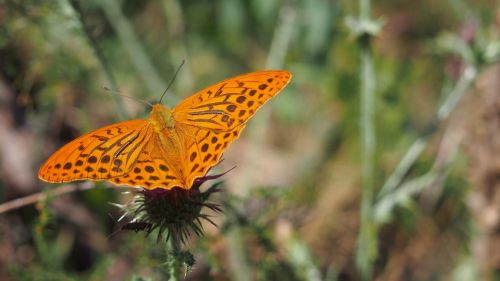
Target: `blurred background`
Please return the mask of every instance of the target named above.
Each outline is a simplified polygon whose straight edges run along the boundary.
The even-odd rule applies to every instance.
[[[167,280],[165,243],[132,231],[117,231],[122,210],[109,203],[125,203],[131,199],[120,187],[109,188],[106,183],[89,183],[64,186],[74,192],[53,195],[50,191],[61,187],[40,182],[36,174],[41,163],[59,147],[83,133],[116,122],[148,116],[150,108],[142,103],[115,95],[102,87],[141,99],[157,102],[182,60],[187,61],[163,101],[170,107],[200,89],[237,74],[266,69],[285,69],[294,73],[291,83],[250,121],[241,138],[225,153],[219,172],[238,166],[224,177],[223,190],[211,199],[224,207],[224,214],[211,214],[218,227],[205,224],[205,237],[193,236],[187,245],[197,260],[187,280],[500,280],[500,49],[500,4],[497,0],[401,1],[373,1],[371,10],[355,1],[299,0],[140,1],[0,0],[0,203],[0,280]],[[12,200],[39,193],[32,204],[12,207]]]

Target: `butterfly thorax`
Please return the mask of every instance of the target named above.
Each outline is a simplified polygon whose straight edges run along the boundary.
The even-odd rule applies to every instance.
[[[172,114],[172,110],[166,107],[161,104],[154,104],[152,110],[150,114],[150,121],[153,125],[156,131],[159,132],[163,131],[164,129],[168,129],[170,130],[174,128],[174,120]]]

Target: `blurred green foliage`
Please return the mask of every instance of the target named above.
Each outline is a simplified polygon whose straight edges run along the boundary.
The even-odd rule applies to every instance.
[[[58,147],[81,134],[109,123],[148,116],[148,106],[114,95],[113,91],[145,100],[157,101],[182,60],[187,62],[165,97],[169,107],[207,85],[238,74],[268,68],[288,69],[294,76],[290,85],[250,122],[237,148],[230,149],[223,167],[239,166],[228,175],[224,191],[217,199],[225,206],[225,214],[213,218],[220,224],[218,229],[207,226],[205,237],[195,237],[187,246],[198,260],[187,280],[357,280],[360,275],[355,266],[361,192],[360,113],[359,42],[346,24],[346,18],[358,18],[357,1],[294,0],[146,1],[0,0],[0,120],[7,131],[32,141],[30,159],[15,158],[28,172],[27,184],[19,184],[23,171],[9,169],[4,156],[0,176],[0,198],[5,201],[42,190],[45,185],[34,181],[38,165]],[[500,60],[500,5],[494,0],[466,1],[373,1],[373,18],[384,23],[379,33],[372,38],[371,50],[375,66],[376,93],[375,108],[376,145],[375,188],[380,190],[415,139],[425,139],[425,146],[394,191],[379,196],[374,203],[388,202],[376,227],[377,254],[373,279],[386,280],[498,280],[500,267],[481,257],[471,249],[481,235],[490,235],[487,228],[477,222],[479,211],[471,206],[470,196],[485,190],[473,177],[482,167],[469,165],[470,150],[443,145],[460,114],[468,118],[467,100],[459,107],[462,112],[440,120],[438,110],[457,87],[467,65],[478,71],[463,90],[467,93],[482,74]],[[0,280],[167,280],[167,246],[141,234],[119,231],[121,212],[108,202],[126,202],[131,198],[99,182],[94,189],[54,198],[3,215],[1,221]],[[8,141],[0,141],[0,156],[14,150]]]

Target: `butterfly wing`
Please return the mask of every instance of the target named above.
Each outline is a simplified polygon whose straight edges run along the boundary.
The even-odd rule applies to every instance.
[[[167,143],[161,141],[160,133],[154,131],[148,141],[144,146],[134,163],[127,173],[119,177],[109,179],[112,183],[124,185],[137,186],[148,189],[162,188],[163,189],[170,189],[176,186],[182,188],[189,189],[191,185],[187,185],[182,181],[182,177],[180,176],[178,151],[171,141],[168,137],[162,139],[171,142]]]
[[[291,73],[287,71],[259,71],[242,75],[225,80],[200,91],[178,104],[173,110],[173,117],[176,122],[201,128],[213,131],[230,131],[237,127],[246,123],[256,112],[261,106],[278,93],[287,85],[291,78]]]
[[[63,147],[51,156],[42,166],[39,171],[39,178],[48,182],[65,182],[77,180],[104,180],[123,185],[140,186],[148,189],[159,188],[170,189],[175,186],[189,189],[196,178],[204,176],[210,167],[216,164],[227,147],[238,138],[246,123],[262,105],[275,95],[289,82],[291,75],[288,71],[261,71],[243,75],[226,80],[205,89],[186,99],[172,110],[175,127],[174,131],[159,132],[149,120],[133,120],[109,126],[95,131],[78,138]]]
[[[108,126],[84,135],[72,141],[64,146],[52,155],[41,167],[38,174],[40,179],[49,182],[65,182],[88,179],[93,180],[104,180],[119,177],[127,172],[133,165],[151,136],[151,126],[147,120],[132,120]]]
[[[291,74],[286,71],[259,71],[238,76],[221,82],[200,91],[182,102],[173,109],[173,116],[176,124],[175,128],[183,147],[185,180],[190,186],[196,178],[204,176],[210,168],[218,163],[223,153],[233,141],[238,138],[246,123],[256,112],[260,107],[285,87],[290,80]]]
[[[183,176],[186,186],[191,187],[196,178],[205,176],[209,169],[218,163],[223,153],[233,141],[239,138],[241,132],[245,126],[244,124],[237,127],[230,131],[222,132],[214,131],[188,125],[181,124],[176,127],[183,149],[183,159],[185,160],[183,164]]]

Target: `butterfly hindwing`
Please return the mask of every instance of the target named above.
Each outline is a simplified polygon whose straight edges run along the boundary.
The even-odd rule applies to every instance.
[[[158,133],[153,132],[148,142],[144,147],[135,161],[126,174],[109,180],[115,184],[142,187],[148,189],[160,188],[165,189],[170,189],[176,186],[183,188],[186,188],[179,174],[176,163],[179,160],[171,155],[176,155],[175,150],[163,147]]]
[[[208,130],[207,129],[181,124],[176,128],[179,133],[180,138],[183,143],[184,151],[183,159],[185,159],[184,164],[184,176],[188,185],[191,186],[195,179],[206,175],[209,169],[220,161],[222,155],[232,142],[239,138],[241,132],[245,126],[244,124],[230,131],[220,132]]]

